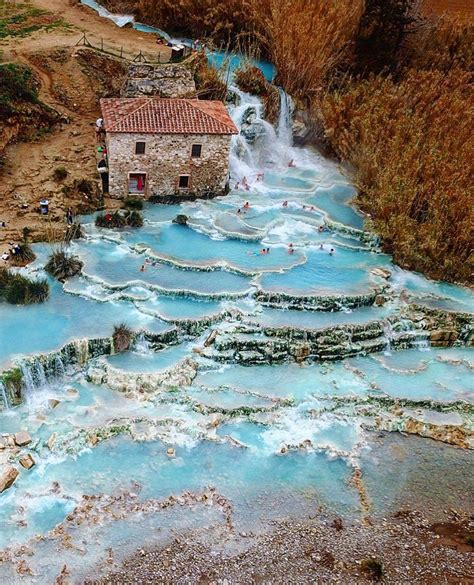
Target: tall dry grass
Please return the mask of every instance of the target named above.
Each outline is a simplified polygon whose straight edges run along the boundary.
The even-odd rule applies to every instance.
[[[258,29],[265,31],[267,51],[277,68],[279,82],[293,97],[305,97],[313,95],[324,87],[329,73],[350,63],[353,57],[354,43],[364,5],[364,0],[254,0],[254,22],[258,22]]]
[[[466,70],[474,71],[474,21],[467,21],[454,17],[445,16],[427,19],[416,35],[409,39],[403,54],[404,63],[415,69],[437,69],[445,71],[460,67]]]
[[[381,234],[388,250],[394,253],[395,261],[404,266],[421,271],[435,278],[470,281],[472,269],[472,249],[474,221],[473,208],[474,112],[474,91],[470,73],[460,69],[453,69],[448,74],[438,71],[409,71],[401,82],[379,76],[363,81],[353,81],[346,90],[325,94],[319,101],[319,112],[328,140],[340,157],[352,164],[359,190],[359,200],[363,208],[372,216],[375,226]]]

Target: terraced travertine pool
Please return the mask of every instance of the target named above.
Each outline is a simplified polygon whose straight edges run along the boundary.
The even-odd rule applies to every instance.
[[[74,242],[70,249],[84,261],[83,275],[61,284],[51,281],[51,298],[44,304],[18,308],[0,303],[0,355],[2,371],[18,371],[22,382],[20,405],[3,377],[0,428],[4,435],[26,429],[33,440],[21,453],[30,452],[37,465],[22,472],[12,488],[0,495],[1,550],[0,579],[7,584],[19,581],[15,566],[21,558],[32,571],[28,583],[50,583],[65,563],[76,582],[90,574],[112,546],[118,560],[141,546],[164,543],[177,532],[221,524],[231,530],[265,530],[274,519],[305,517],[320,505],[345,517],[381,516],[404,506],[421,507],[434,518],[444,506],[465,510],[472,506],[472,452],[473,404],[472,291],[400,270],[363,231],[363,217],[350,205],[355,190],[337,166],[309,149],[296,149],[268,126],[255,144],[247,144],[243,135],[234,138],[230,179],[233,187],[246,175],[250,190],[233,189],[227,197],[172,206],[146,204],[143,229],[114,231],[95,228],[92,216],[82,219],[87,238]],[[124,322],[137,333],[130,351],[114,355],[110,338],[115,324]],[[240,103],[232,112],[238,124],[253,109],[254,123],[261,123],[259,103],[238,91]],[[38,260],[24,272],[40,276],[50,247],[36,245]],[[449,348],[431,347],[445,328],[454,331]],[[351,478],[360,471],[369,505]],[[171,223],[178,213],[189,217],[188,227]],[[376,269],[390,271],[388,281]],[[247,200],[250,208],[237,214]]]

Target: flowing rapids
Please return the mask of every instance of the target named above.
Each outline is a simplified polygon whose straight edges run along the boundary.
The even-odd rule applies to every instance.
[[[130,232],[96,229],[93,216],[82,219],[87,237],[72,244],[72,250],[84,263],[83,274],[62,284],[51,282],[51,298],[44,304],[18,308],[0,304],[1,337],[0,428],[4,438],[26,429],[33,439],[20,453],[30,453],[37,465],[21,472],[14,485],[0,496],[1,548],[0,581],[16,583],[20,561],[30,583],[52,582],[66,563],[74,581],[84,578],[113,549],[118,560],[140,547],[164,544],[178,531],[221,525],[230,532],[265,530],[273,519],[306,517],[320,506],[346,517],[381,516],[406,506],[421,507],[435,517],[438,510],[451,506],[468,510],[473,486],[468,470],[472,460],[473,397],[472,388],[472,292],[402,270],[377,250],[376,237],[363,231],[363,217],[350,203],[356,192],[339,168],[310,149],[292,147],[292,102],[283,92],[277,131],[263,119],[260,101],[233,88],[232,116],[241,131],[232,144],[230,195],[221,198],[178,205],[146,205],[144,227]],[[129,352],[114,353],[113,326],[124,321],[136,334]],[[42,276],[48,246],[35,246],[38,260],[24,272]],[[178,213],[189,217],[188,227],[171,223]],[[15,463],[19,453],[6,449],[1,452]]]

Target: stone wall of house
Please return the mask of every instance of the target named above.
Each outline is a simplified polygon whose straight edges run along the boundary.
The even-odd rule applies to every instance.
[[[195,94],[196,89],[193,74],[190,68],[182,64],[151,65],[145,64],[130,64],[127,77],[120,93],[122,97],[128,97],[157,96],[165,98],[179,98],[188,97]]]
[[[107,145],[109,168],[109,193],[111,197],[122,198],[128,194],[128,178],[130,173],[147,173],[147,178],[144,196],[158,195],[165,196],[177,194],[202,196],[208,193],[217,194],[224,193],[228,179],[231,135],[189,135],[167,134],[157,135],[141,134],[107,133]],[[190,175],[190,187],[186,191],[178,188],[180,175]],[[191,149],[193,144],[202,144],[201,158],[191,158]],[[145,142],[145,154],[135,154],[136,142]]]

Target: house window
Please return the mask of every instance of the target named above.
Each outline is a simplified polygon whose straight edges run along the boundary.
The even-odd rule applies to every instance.
[[[191,157],[194,158],[199,158],[201,157],[202,149],[202,145],[200,144],[193,144],[192,146]]]
[[[178,183],[179,189],[187,189],[189,188],[190,176],[188,175],[180,175],[179,178],[179,185]]]
[[[135,154],[145,154],[145,142],[136,142],[135,147]]]
[[[144,194],[146,190],[146,173],[130,173],[129,177],[128,186],[128,192],[136,194]]]

